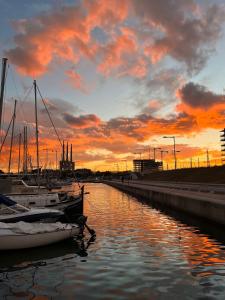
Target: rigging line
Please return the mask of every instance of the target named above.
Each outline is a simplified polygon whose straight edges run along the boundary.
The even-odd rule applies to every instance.
[[[23,100],[20,99],[21,103],[21,106],[19,106],[21,113],[23,119],[25,120],[25,114],[23,108],[24,103],[27,99],[31,92],[33,88],[33,86],[31,86],[25,93]],[[26,120],[25,123],[27,123]]]
[[[37,84],[37,89],[41,98],[42,101],[47,112],[49,118],[54,129],[58,139],[61,146],[62,148],[62,141],[61,141],[55,126],[52,119],[47,107],[45,102],[42,96],[39,88]]]
[[[16,91],[17,95],[17,99],[21,100],[21,96],[20,98],[19,94],[15,78],[13,70],[10,64],[8,64],[10,73],[11,75],[12,81],[14,85],[14,87]]]
[[[9,70],[9,75],[11,75],[11,77],[15,90],[16,90],[17,98],[20,102],[21,104],[22,105],[17,107],[19,107],[19,111],[17,108],[17,116],[19,113],[20,112],[22,119],[25,120],[25,115],[23,109],[23,103],[28,96],[29,96],[31,88],[29,88],[25,91],[24,92],[24,96],[20,95],[16,81],[15,74],[14,70],[10,64],[8,64]],[[20,127],[21,127],[19,123],[18,125]],[[24,99],[21,98],[24,97]],[[25,123],[27,123],[26,120]]]
[[[12,117],[9,124],[5,135],[0,148],[0,155],[2,151],[2,149],[3,147],[6,139],[8,135],[9,129],[10,131],[11,124],[13,120],[14,115],[13,117],[12,115]]]

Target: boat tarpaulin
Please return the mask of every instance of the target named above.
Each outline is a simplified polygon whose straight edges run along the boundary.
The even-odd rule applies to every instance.
[[[10,230],[12,233],[17,234],[34,234],[52,232],[62,231],[67,230],[71,230],[74,228],[78,228],[78,224],[63,224],[59,222],[53,223],[28,223],[21,221],[20,222],[14,223],[1,223],[0,221],[0,234],[4,234],[4,230]]]

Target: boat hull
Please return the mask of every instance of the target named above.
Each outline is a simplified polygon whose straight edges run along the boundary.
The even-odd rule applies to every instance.
[[[63,215],[59,213],[38,213],[36,214],[27,214],[20,215],[20,214],[13,216],[0,216],[0,222],[9,223],[14,223],[22,221],[25,222],[31,223],[38,222],[42,222],[49,223],[56,222],[61,219]]]
[[[52,194],[48,193],[50,194],[38,194],[31,195],[33,194],[27,195],[15,195],[17,194],[8,195],[11,199],[19,204],[24,206],[27,207],[46,207],[58,209],[62,210],[68,206],[69,205],[73,205],[73,204],[77,205],[78,209],[80,210],[77,212],[83,214],[83,199],[82,195],[72,196],[65,200],[61,200],[59,199],[57,194]]]
[[[80,229],[79,227],[75,227],[71,229],[59,230],[55,232],[51,232],[32,234],[18,234],[6,235],[0,236],[0,250],[10,250],[25,249],[43,246],[49,245],[55,243],[78,236],[80,233]]]

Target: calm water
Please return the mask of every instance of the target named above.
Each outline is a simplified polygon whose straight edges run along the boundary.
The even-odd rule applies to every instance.
[[[204,299],[225,299],[225,246],[214,238],[203,233],[196,227],[189,226],[138,201],[133,197],[127,195],[113,188],[99,184],[88,184],[85,189],[91,193],[86,196],[85,210],[89,218],[89,225],[97,231],[97,240],[88,242],[88,233],[85,238],[84,243],[69,242],[28,251],[20,251],[16,253],[0,254],[0,299],[33,299],[37,300],[54,299]]]

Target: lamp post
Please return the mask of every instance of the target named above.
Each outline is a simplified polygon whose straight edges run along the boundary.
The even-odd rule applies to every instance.
[[[177,156],[176,154],[176,165],[178,165],[178,161]],[[182,152],[180,150],[176,150],[175,153],[177,153]]]
[[[117,172],[119,172],[119,164],[118,163],[114,163],[114,164],[116,168]]]
[[[134,154],[139,154],[140,156],[140,161],[142,157],[141,158],[142,153],[140,152],[134,152]]]
[[[207,167],[210,167],[209,152],[207,148],[206,151],[206,155],[207,163]]]
[[[163,163],[163,155],[164,153],[168,153],[168,151],[164,150],[159,151],[161,152],[161,158],[162,166],[162,170],[164,170]]]
[[[128,169],[127,164],[127,160],[125,159],[121,161],[125,162],[126,172]]]
[[[154,162],[156,159],[156,152],[157,150],[161,150],[161,148],[154,147],[153,149],[154,157]]]
[[[149,145],[148,147],[147,150],[148,148],[149,159],[150,161],[151,157],[151,147]]]
[[[176,149],[175,136],[163,136],[163,138],[172,138],[174,143],[174,148],[173,152],[174,156],[174,163],[175,171],[177,169],[177,165],[176,152],[177,152]]]

